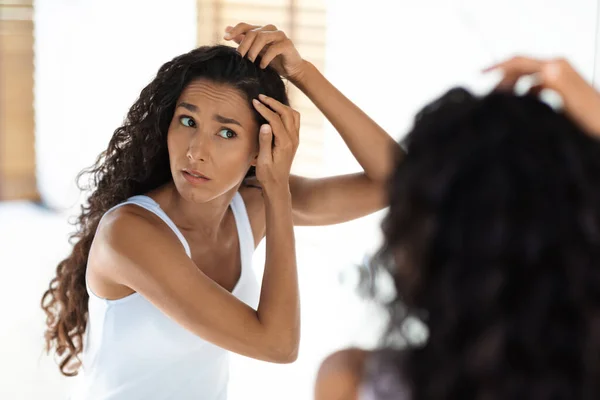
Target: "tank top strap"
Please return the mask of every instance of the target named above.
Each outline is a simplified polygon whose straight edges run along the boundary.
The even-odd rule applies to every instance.
[[[240,244],[240,248],[242,252],[242,268],[250,268],[251,266],[252,257],[255,247],[254,239],[252,229],[246,207],[243,198],[238,191],[234,196],[231,203],[231,207],[236,223]]]
[[[176,235],[182,244],[187,255],[191,258],[191,251],[187,241],[175,224],[162,209],[158,203],[148,196],[144,195],[136,195],[117,205],[110,209],[105,215],[117,208],[127,204],[134,204],[151,212],[163,220]]]

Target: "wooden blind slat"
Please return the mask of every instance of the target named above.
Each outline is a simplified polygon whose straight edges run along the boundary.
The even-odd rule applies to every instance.
[[[33,10],[31,6],[20,6],[4,5],[0,5],[0,21],[32,21],[33,17]]]
[[[33,8],[33,0],[0,0],[0,6],[19,6]]]

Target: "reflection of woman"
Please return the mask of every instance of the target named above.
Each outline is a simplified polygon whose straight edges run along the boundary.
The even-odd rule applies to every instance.
[[[387,305],[391,315],[387,339],[398,338],[410,316],[419,316],[428,328],[426,343],[410,343],[407,350],[382,349],[371,353],[351,348],[330,356],[321,367],[316,389],[316,399],[405,400],[430,399],[600,399],[600,144],[600,95],[564,61],[541,61],[517,57],[498,66],[506,75],[500,87],[511,89],[522,75],[536,74],[540,83],[533,90],[551,89],[561,94],[567,116],[557,113],[532,95],[520,97],[498,91],[478,99],[462,89],[454,89],[419,114],[407,140],[408,154],[391,179],[389,212],[383,224],[385,241],[380,260],[387,261],[399,297]]]
[[[130,110],[125,125],[117,129],[107,149],[92,171],[96,187],[80,217],[73,253],[58,265],[57,274],[44,296],[43,307],[48,314],[47,342],[60,356],[62,373],[75,374],[82,365],[82,376],[76,398],[127,399],[225,399],[228,376],[228,350],[261,360],[284,363],[295,361],[298,349],[300,319],[293,225],[327,225],[362,217],[385,206],[383,188],[388,172],[395,142],[328,82],[311,64],[303,60],[285,34],[272,26],[260,27],[241,24],[228,30],[229,38],[239,43],[238,50],[225,46],[202,47],[166,63]],[[359,174],[311,180],[289,174],[298,143],[299,115],[289,107],[281,73],[309,96],[338,130],[366,172]],[[250,267],[254,247],[266,236],[267,251],[264,277],[260,291]]]

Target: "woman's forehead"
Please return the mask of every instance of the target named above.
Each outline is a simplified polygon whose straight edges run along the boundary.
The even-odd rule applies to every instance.
[[[185,87],[180,96],[178,103],[183,102],[192,104],[198,108],[201,113],[203,109],[216,110],[214,109],[226,110],[241,117],[253,118],[252,112],[249,101],[243,92],[231,85],[224,83],[219,83],[204,79],[199,79],[191,82]]]

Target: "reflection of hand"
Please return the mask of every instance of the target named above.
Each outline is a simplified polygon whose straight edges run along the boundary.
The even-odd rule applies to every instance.
[[[259,55],[261,58],[260,67],[264,69],[269,65],[275,69],[280,75],[294,82],[300,79],[304,72],[307,63],[302,58],[292,42],[283,31],[279,30],[273,25],[260,26],[243,23],[239,23],[234,27],[226,27],[225,40],[232,40],[238,44],[238,51],[243,57],[247,56],[249,60],[254,62]]]
[[[568,61],[562,59],[552,60],[540,60],[524,57],[516,57],[486,69],[486,71],[497,70],[504,72],[504,77],[497,89],[512,90],[519,78],[526,75],[536,75],[538,82],[532,90],[537,91],[544,89],[552,89],[561,95],[566,113],[588,133],[600,138],[600,95],[572,66]]]
[[[259,100],[253,100],[254,107],[269,123],[261,126],[259,134],[260,148],[256,168],[256,177],[266,191],[271,186],[287,187],[289,183],[289,176],[292,164],[299,142],[300,113],[270,97],[260,95]]]

